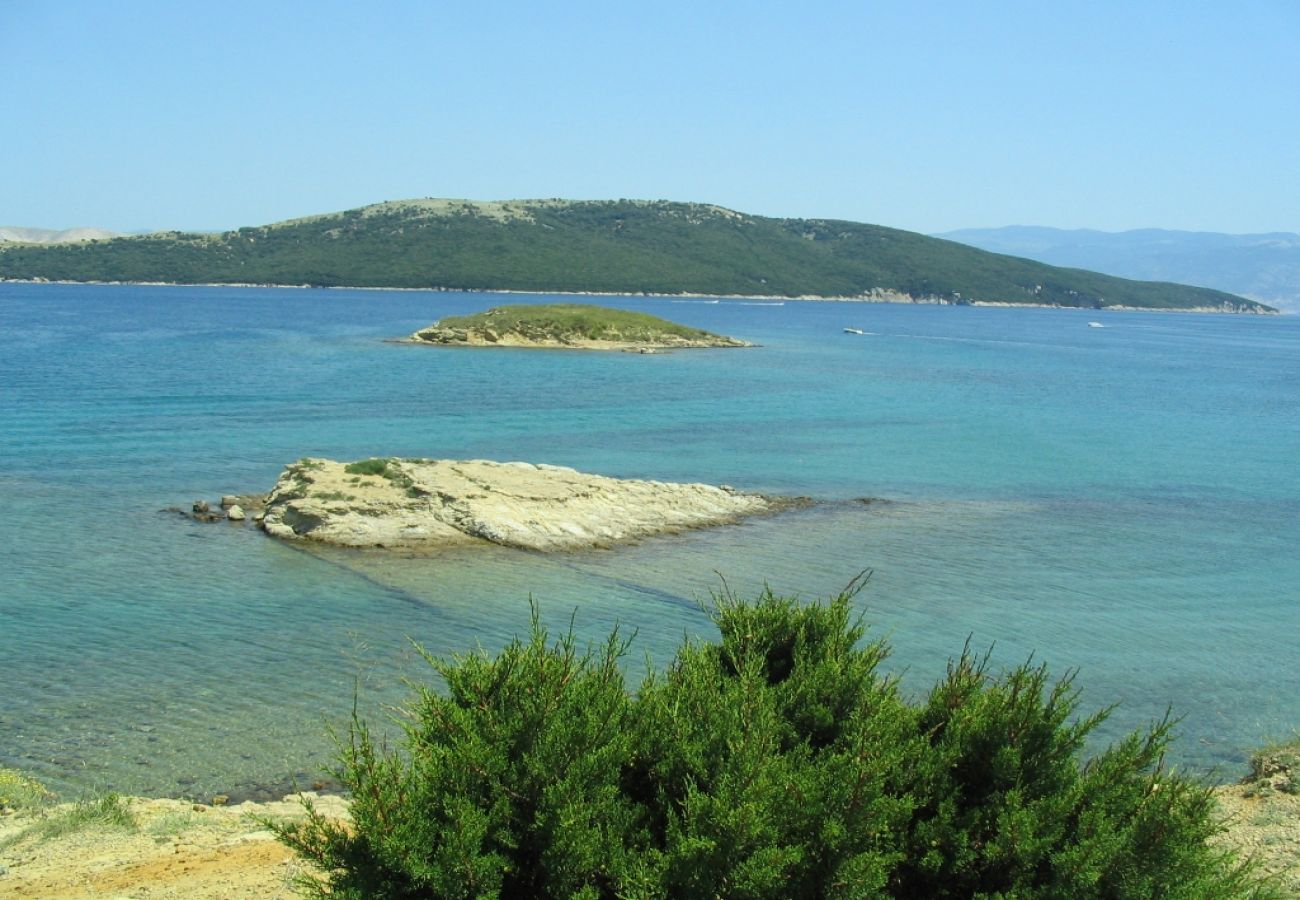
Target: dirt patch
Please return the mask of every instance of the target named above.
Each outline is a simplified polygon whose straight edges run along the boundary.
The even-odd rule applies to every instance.
[[[294,878],[309,871],[256,817],[266,816],[276,820],[300,818],[304,809],[296,796],[265,804],[247,803],[232,807],[210,807],[181,801],[132,799],[128,804],[136,825],[130,829],[89,827],[56,837],[42,837],[34,827],[46,820],[37,815],[9,816],[0,819],[0,897],[81,898],[123,897],[138,898],[289,898],[298,896],[293,889]],[[347,818],[346,803],[339,797],[316,798],[318,807],[330,817]],[[58,815],[59,806],[44,815]]]

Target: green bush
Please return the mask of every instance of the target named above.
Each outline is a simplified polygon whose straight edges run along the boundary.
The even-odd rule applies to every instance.
[[[379,476],[387,477],[389,464],[392,460],[388,458],[371,458],[346,464],[343,469],[347,474],[356,475]]]
[[[634,696],[626,688],[620,663],[630,644],[616,632],[600,647],[580,652],[571,632],[553,642],[534,616],[530,635],[492,657],[482,653],[428,661],[447,683],[443,692],[420,688],[405,728],[403,753],[386,750],[355,715],[338,772],[353,794],[351,828],[311,812],[302,823],[276,826],[281,839],[323,870],[326,880],[303,882],[318,897],[719,897],[768,898],[877,897],[1268,897],[1246,867],[1206,844],[1218,828],[1209,789],[1163,768],[1171,722],[1163,721],[1081,764],[1084,741],[1106,712],[1079,719],[1070,680],[1051,683],[1044,668],[1027,665],[999,675],[965,651],[921,703],[909,703],[879,668],[888,651],[881,641],[868,642],[851,609],[851,591],[823,604],[806,605],[767,593],[751,604],[721,597],[714,606],[719,642],[686,642],[665,672],[648,675]]]
[[[27,811],[35,809],[47,803],[53,798],[53,794],[40,783],[14,770],[0,768],[0,814],[12,811]]]
[[[594,340],[651,341],[674,337],[697,339],[716,337],[709,332],[675,323],[649,314],[585,304],[548,304],[544,305],[516,305],[496,307],[470,315],[443,318],[437,324],[442,327],[457,330],[491,331],[500,334],[514,332],[536,340],[574,338]]]

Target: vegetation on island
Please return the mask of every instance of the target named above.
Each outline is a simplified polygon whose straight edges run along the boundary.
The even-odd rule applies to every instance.
[[[402,751],[389,750],[357,716],[342,746],[340,775],[353,795],[351,826],[311,811],[303,822],[274,825],[281,839],[320,870],[302,883],[315,896],[366,898],[457,897],[576,897],[1219,898],[1276,896],[1243,862],[1209,842],[1221,830],[1210,789],[1163,764],[1172,724],[1167,718],[1084,761],[1084,741],[1107,714],[1078,715],[1076,689],[1029,664],[998,674],[986,658],[963,651],[926,697],[910,702],[880,669],[888,650],[880,640],[868,642],[851,609],[851,591],[823,604],[806,605],[767,593],[753,603],[718,597],[714,617],[721,639],[683,643],[671,664],[629,692],[622,665],[632,641],[616,631],[601,646],[583,651],[570,633],[553,640],[533,617],[531,633],[492,656],[482,652],[430,661],[445,688],[421,687],[409,708]]]
[[[438,340],[446,336],[476,334],[492,342],[506,335],[533,342],[611,342],[647,345],[693,343],[738,344],[742,342],[644,313],[583,304],[547,304],[543,305],[516,305],[497,307],[471,315],[446,317],[428,328],[415,333],[418,340]]]
[[[957,243],[881,226],[828,219],[781,219],[748,215],[705,204],[654,201],[517,201],[496,203],[429,200],[383,203],[358,209],[215,234],[169,232],[60,245],[0,244],[0,279],[262,284],[567,292],[910,298],[948,303],[990,302],[1085,307],[1208,308],[1258,312],[1268,307],[1221,291],[1156,282],[1140,282],[990,253]]]

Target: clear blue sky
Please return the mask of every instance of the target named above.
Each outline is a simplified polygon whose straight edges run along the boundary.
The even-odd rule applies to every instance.
[[[1300,231],[1300,3],[1295,0],[1057,0],[1053,2],[653,2],[340,2],[87,0],[0,0],[0,225],[222,229],[408,197],[529,198],[645,198],[707,201],[758,214],[847,218],[924,231],[1017,223],[1116,230],[1146,226],[1235,232]]]

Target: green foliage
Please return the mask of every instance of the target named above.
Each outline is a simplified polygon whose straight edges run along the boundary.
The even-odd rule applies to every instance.
[[[600,647],[580,652],[571,632],[554,641],[538,624],[494,657],[483,653],[429,662],[446,683],[445,693],[421,688],[405,724],[405,753],[385,749],[355,714],[339,773],[353,793],[353,827],[339,825],[310,810],[306,821],[274,826],[282,839],[325,872],[324,882],[303,881],[319,897],[684,897],[817,898],[832,897],[1205,898],[1270,896],[1245,867],[1206,843],[1218,830],[1208,789],[1162,766],[1171,723],[1165,720],[1081,764],[1084,740],[1106,714],[1078,718],[1070,679],[1051,683],[1045,668],[1027,665],[999,674],[965,651],[921,703],[909,703],[880,668],[888,649],[866,637],[852,610],[850,591],[824,604],[805,605],[767,592],[751,604],[726,595],[715,602],[718,642],[686,642],[665,671],[647,676],[634,696],[627,692],[620,663],[630,644],[616,632]]]
[[[879,288],[950,302],[989,301],[1095,308],[1118,305],[1157,308],[1207,306],[1255,309],[1262,305],[1223,292],[1166,283],[1139,282],[989,253],[961,244],[880,226],[833,220],[776,219],[745,215],[702,204],[628,201],[542,202],[521,203],[511,216],[491,215],[471,204],[432,209],[415,204],[386,204],[267,226],[208,235],[173,232],[63,245],[6,244],[0,247],[0,278],[41,278],[78,281],[155,281],[500,290],[787,296],[859,296]]]
[[[549,304],[545,305],[517,305],[497,307],[472,315],[444,318],[438,323],[438,327],[460,331],[472,330],[477,332],[516,333],[532,339],[560,338],[620,341],[652,341],[662,339],[665,335],[691,339],[715,337],[708,332],[682,325],[648,314],[582,304]]]
[[[53,812],[44,814],[31,825],[9,839],[5,844],[16,844],[31,837],[37,840],[51,840],[88,829],[134,830],[138,827],[135,816],[130,810],[126,799],[114,792],[92,798],[80,800],[73,804],[55,808]]]
[[[399,488],[403,489],[408,497],[415,498],[426,496],[427,492],[416,486],[412,478],[401,468],[396,459],[390,458],[371,458],[346,464],[344,468],[345,473],[355,476],[349,483],[361,484],[360,476],[383,477]],[[354,496],[338,492],[324,492],[318,495],[320,499],[331,500],[352,500]]]
[[[317,499],[327,501],[351,501],[357,498],[353,495],[338,491],[329,491],[327,492],[320,492],[312,496]]]
[[[343,469],[347,474],[358,475],[377,476],[388,477],[389,473],[388,468],[393,459],[389,458],[372,458],[346,464]]]
[[[13,770],[0,768],[0,813],[28,811],[41,807],[52,799],[52,793],[40,783]]]

